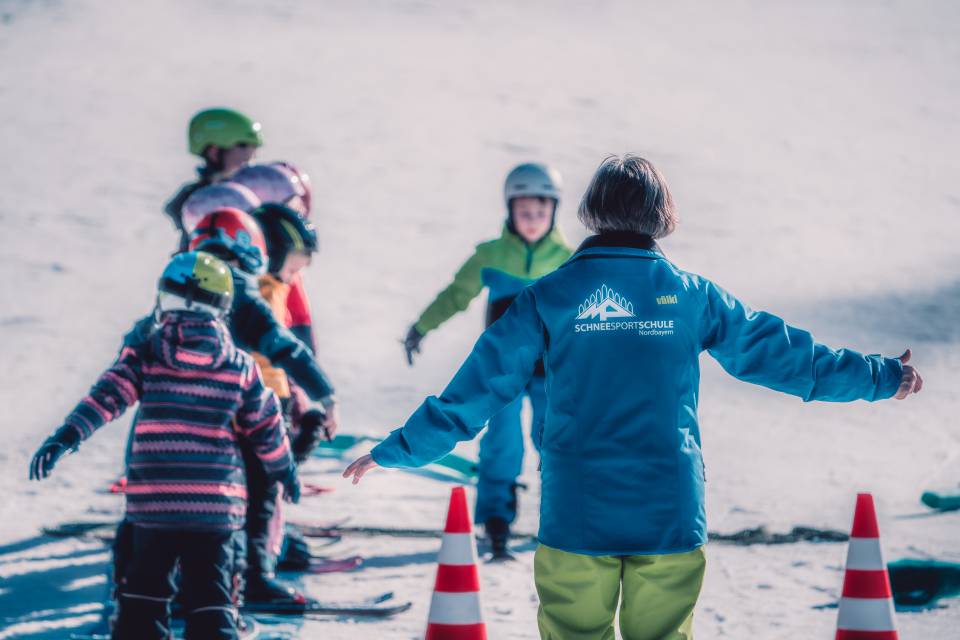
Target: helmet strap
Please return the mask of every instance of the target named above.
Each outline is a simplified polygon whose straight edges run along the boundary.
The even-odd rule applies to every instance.
[[[160,300],[160,296],[158,293],[155,303],[152,315],[153,319],[153,327],[159,327],[161,323],[161,317],[163,312],[161,308]]]
[[[185,289],[182,297],[184,298],[187,309],[189,310],[193,305],[196,294],[200,284],[196,278],[188,277],[185,283]]]

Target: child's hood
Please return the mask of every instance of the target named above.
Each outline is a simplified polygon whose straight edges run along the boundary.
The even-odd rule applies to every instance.
[[[164,315],[158,328],[153,335],[153,351],[166,366],[176,369],[218,369],[235,352],[235,347],[228,331],[222,321],[206,315],[178,312],[169,312]]]

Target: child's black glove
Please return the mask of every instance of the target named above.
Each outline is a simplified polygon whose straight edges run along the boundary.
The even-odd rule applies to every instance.
[[[424,336],[417,330],[415,325],[411,326],[403,342],[403,345],[405,350],[409,365],[413,366],[413,354],[415,353],[420,354],[420,344]]]
[[[301,489],[299,479],[297,473],[296,466],[291,465],[286,476],[281,481],[284,492],[284,500],[291,503],[296,504],[299,502],[301,495]]]
[[[70,426],[64,425],[57,430],[53,435],[46,439],[34,455],[30,465],[29,477],[33,480],[40,480],[49,476],[57,462],[65,453],[76,450],[80,442],[80,436],[76,429]]]
[[[323,425],[327,415],[320,409],[314,408],[303,413],[297,421],[298,431],[291,445],[294,458],[297,464],[302,464],[307,459],[319,442],[321,438],[330,439]]]

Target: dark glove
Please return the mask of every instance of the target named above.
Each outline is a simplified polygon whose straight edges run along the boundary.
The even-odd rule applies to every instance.
[[[281,481],[284,491],[284,500],[291,503],[296,504],[300,501],[301,491],[300,483],[295,466],[291,465],[287,474]]]
[[[322,410],[315,408],[303,413],[297,421],[298,431],[294,438],[291,446],[294,458],[297,464],[302,464],[309,456],[320,441],[321,437],[330,440],[323,425],[326,415]]]
[[[80,436],[77,430],[70,426],[64,425],[57,430],[53,435],[46,439],[35,454],[31,462],[29,476],[33,480],[40,480],[49,476],[57,462],[65,453],[76,450],[80,442]]]
[[[409,366],[413,366],[413,354],[415,353],[420,354],[420,344],[424,336],[417,330],[415,325],[410,327],[410,328],[403,342],[404,347]]]

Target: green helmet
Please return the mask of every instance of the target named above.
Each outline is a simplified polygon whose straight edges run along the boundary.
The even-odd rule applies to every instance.
[[[208,253],[200,251],[192,251],[175,255],[165,268],[158,284],[159,306],[161,311],[184,310],[208,312],[218,315],[230,310],[234,291],[233,280],[230,269],[223,261]]]
[[[258,147],[263,145],[260,123],[233,109],[216,108],[202,111],[196,114],[190,121],[188,132],[189,149],[192,154],[202,156],[208,146],[213,145],[223,148],[228,148],[241,144],[246,144]]]

